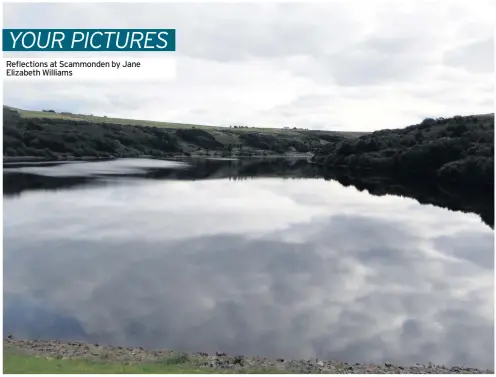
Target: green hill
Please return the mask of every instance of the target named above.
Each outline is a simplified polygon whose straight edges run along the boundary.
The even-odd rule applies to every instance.
[[[286,129],[243,127],[223,127],[114,118],[49,111],[30,111],[4,106],[4,158],[33,157],[43,159],[61,159],[91,157],[98,158],[148,156],[161,157],[177,155],[221,155],[225,156],[236,155],[280,155],[296,153],[312,153],[324,145],[360,136],[365,133],[351,132],[319,131],[296,129]]]

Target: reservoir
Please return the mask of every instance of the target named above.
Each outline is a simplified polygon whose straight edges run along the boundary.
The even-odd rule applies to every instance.
[[[276,358],[314,358],[364,363],[390,362],[403,365],[426,363],[494,368],[494,273],[493,202],[473,201],[419,194],[420,200],[383,189],[362,188],[352,180],[325,178],[305,160],[200,160],[176,161],[125,159],[112,161],[22,164],[4,164],[4,333],[23,339],[55,339],[194,352],[217,352]]]

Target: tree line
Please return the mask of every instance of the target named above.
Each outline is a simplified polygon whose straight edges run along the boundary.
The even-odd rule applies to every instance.
[[[250,131],[227,128],[202,129],[193,127],[189,128],[168,128],[149,126],[116,124],[108,122],[77,120],[52,117],[29,118],[21,117],[17,111],[4,106],[3,110],[4,114],[3,132],[4,140],[4,157],[10,158],[29,157],[51,160],[61,160],[74,157],[111,158],[144,156],[161,157],[196,154],[235,155],[250,155],[280,154],[296,152],[304,153],[316,151],[323,143],[334,142],[346,138],[331,132],[318,132],[302,130],[298,132],[280,132],[276,134],[257,130]]]
[[[426,119],[419,124],[400,129],[390,129],[373,132],[354,139],[349,139],[327,144],[315,153],[314,162],[330,170],[345,170],[356,173],[365,171],[388,175],[402,179],[433,179],[447,185],[459,185],[479,189],[486,189],[492,193],[494,188],[494,114],[489,115],[457,116],[450,118]]]

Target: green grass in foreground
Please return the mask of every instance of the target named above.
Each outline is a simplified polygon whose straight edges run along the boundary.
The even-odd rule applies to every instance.
[[[162,374],[189,374],[212,373],[219,373],[216,370],[203,368],[202,369],[191,366],[181,364],[177,365],[164,363],[152,363],[130,364],[115,362],[93,361],[78,359],[52,359],[40,356],[16,355],[6,355],[4,358],[4,364],[3,373],[8,374],[39,373],[40,374],[73,374],[77,373],[82,374],[93,374],[97,373],[116,374],[124,373],[133,374],[149,373]]]
[[[192,374],[245,373],[282,373],[278,371],[267,371],[246,370],[240,371],[209,368],[200,368],[187,359],[176,358],[168,359],[159,362],[147,363],[127,363],[112,361],[94,361],[79,359],[60,359],[48,358],[43,356],[25,355],[6,350],[5,349],[3,362],[4,364],[3,370],[4,374],[115,374]]]

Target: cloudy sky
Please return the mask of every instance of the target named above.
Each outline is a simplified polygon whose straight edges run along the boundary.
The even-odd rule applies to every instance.
[[[295,126],[316,129],[370,130],[402,127],[416,123],[428,116],[446,116],[494,112],[494,29],[491,15],[495,8],[490,1],[413,1],[389,2],[367,1],[316,3],[147,3],[4,3],[4,28],[177,28],[177,52],[172,53],[177,62],[177,77],[174,82],[118,83],[4,83],[4,104],[31,109],[53,108],[57,110],[112,116],[215,125],[242,124],[267,127]]]

